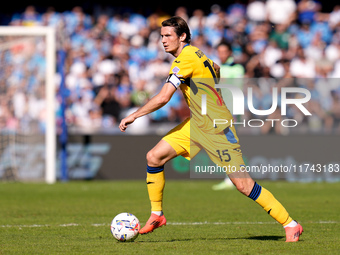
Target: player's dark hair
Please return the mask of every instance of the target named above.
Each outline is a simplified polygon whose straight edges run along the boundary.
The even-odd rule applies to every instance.
[[[182,35],[184,32],[186,35],[185,43],[190,43],[191,39],[191,35],[190,30],[186,22],[183,18],[176,16],[174,16],[162,22],[162,26],[165,27],[167,26],[174,27],[174,30],[178,37]]]

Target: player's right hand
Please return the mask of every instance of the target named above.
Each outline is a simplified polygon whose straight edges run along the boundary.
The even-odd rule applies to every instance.
[[[131,115],[127,116],[126,118],[122,119],[120,123],[119,128],[121,132],[125,132],[126,128],[127,128],[127,126],[135,121],[135,117],[134,117]]]

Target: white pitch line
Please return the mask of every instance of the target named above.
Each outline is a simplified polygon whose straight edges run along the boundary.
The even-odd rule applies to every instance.
[[[11,228],[16,227],[23,228],[27,227],[28,228],[33,228],[37,227],[35,228],[44,227],[48,227],[51,225],[42,225],[35,224],[31,225],[1,225],[0,227],[5,228]]]
[[[104,226],[108,226],[111,224],[106,223],[103,223],[99,224],[91,224],[91,226],[97,227]]]
[[[182,225],[192,225],[190,226],[197,225],[261,225],[276,224],[278,223],[274,221],[268,222],[211,222],[205,221],[203,222],[167,222],[167,225],[175,225],[173,226]],[[31,225],[0,225],[1,228],[34,228],[49,227],[53,227],[54,225],[50,225],[46,224],[42,225],[37,224],[33,224]],[[340,222],[338,221],[308,221],[306,222],[301,222],[299,223],[314,224],[339,224]],[[67,223],[63,224],[56,225],[54,226],[61,227],[85,226],[85,224],[70,223]],[[92,224],[88,224],[91,226],[96,227],[106,226],[110,226],[110,224],[108,223],[96,223]]]
[[[74,223],[71,223],[67,224],[62,224],[58,226],[65,227],[74,226],[78,226],[81,224]]]

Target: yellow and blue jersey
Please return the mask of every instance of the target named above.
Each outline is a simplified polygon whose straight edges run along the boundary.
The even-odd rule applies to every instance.
[[[191,111],[191,117],[168,132],[168,133],[163,139],[171,145],[179,156],[181,155],[189,160],[193,158],[203,148],[214,163],[223,166],[235,166],[237,170],[244,164],[238,138],[236,132],[235,127],[230,125],[233,118],[230,112],[223,101],[220,91],[214,88],[218,82],[212,61],[200,50],[196,47],[188,45],[183,48],[179,56],[173,61],[167,81],[173,84],[176,88],[180,88]],[[202,97],[206,97],[206,114],[202,114]],[[225,120],[226,124],[214,126],[214,119]]]
[[[214,88],[218,81],[215,71],[213,67],[213,61],[208,58],[201,50],[196,47],[187,44],[177,58],[173,62],[170,70],[168,79],[176,88],[179,87],[183,93],[186,101],[191,111],[191,125],[194,125],[208,133],[218,133],[230,126],[231,121],[233,118],[230,112],[223,101],[220,90]],[[215,119],[221,119],[228,120],[227,124],[225,125],[214,126],[213,121]],[[202,95],[206,95],[206,114],[202,114]],[[174,74],[177,77],[173,77]]]

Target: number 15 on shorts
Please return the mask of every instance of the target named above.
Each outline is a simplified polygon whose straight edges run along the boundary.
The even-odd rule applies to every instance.
[[[221,162],[229,162],[231,159],[231,157],[229,153],[228,154],[228,149],[224,150],[216,150],[216,151]]]

